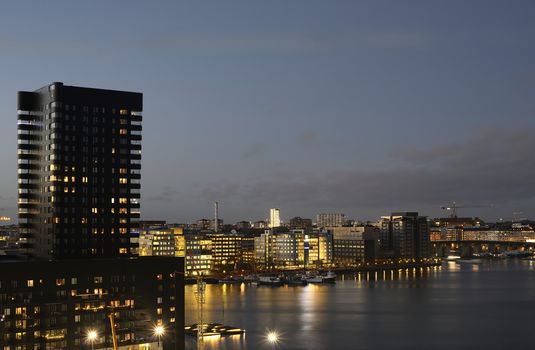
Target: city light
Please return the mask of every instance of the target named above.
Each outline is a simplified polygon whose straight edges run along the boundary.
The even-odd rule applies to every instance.
[[[95,331],[97,330],[89,330],[87,334],[87,340],[91,345],[91,349],[95,348],[94,347],[94,343],[97,338],[98,338],[98,333]]]
[[[266,335],[266,341],[270,344],[272,349],[275,349],[276,345],[280,342],[280,338],[279,334],[275,331],[268,331]]]
[[[157,337],[158,341],[158,348],[160,345],[161,337],[163,336],[165,332],[165,328],[161,325],[156,325],[154,328],[154,335]]]

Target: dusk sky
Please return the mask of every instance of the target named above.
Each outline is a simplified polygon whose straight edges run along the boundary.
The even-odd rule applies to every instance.
[[[17,194],[17,138],[16,91],[34,90],[57,80],[72,85],[143,92],[144,98],[142,181],[142,218],[186,222],[212,215],[212,202],[218,199],[222,218],[227,222],[266,219],[270,207],[280,207],[283,221],[295,216],[314,218],[318,212],[343,212],[350,218],[375,220],[381,215],[400,210],[417,211],[433,217],[445,214],[439,207],[453,201],[467,205],[493,205],[489,208],[459,210],[460,215],[478,215],[486,219],[511,218],[513,212],[524,211],[523,217],[535,219],[535,1],[227,1],[203,1],[139,1],[2,1],[0,13],[0,114],[4,121],[0,134],[0,214],[16,218]]]

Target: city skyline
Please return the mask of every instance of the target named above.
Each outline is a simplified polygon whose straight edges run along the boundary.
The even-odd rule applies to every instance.
[[[171,222],[188,222],[212,215],[212,202],[221,202],[221,217],[227,222],[266,218],[269,208],[280,208],[285,221],[294,216],[313,218],[319,212],[342,212],[354,219],[376,219],[391,211],[413,210],[432,217],[447,215],[440,207],[455,201],[462,205],[492,205],[492,208],[464,209],[459,215],[476,216],[492,221],[521,210],[527,218],[535,217],[532,191],[535,169],[529,159],[535,145],[531,137],[535,126],[531,93],[535,68],[532,59],[535,49],[531,42],[535,4],[518,1],[504,9],[500,2],[453,3],[446,7],[413,1],[408,4],[368,2],[331,7],[321,3],[221,4],[214,3],[183,6],[168,2],[157,8],[146,5],[127,7],[105,3],[74,5],[64,2],[61,12],[42,4],[6,4],[0,20],[0,61],[5,68],[0,89],[0,112],[7,122],[0,132],[0,154],[3,164],[16,164],[16,91],[60,81],[68,85],[91,86],[144,92],[146,98],[143,159],[141,219],[165,219]],[[11,166],[3,166],[0,179],[0,215],[15,218],[17,209],[16,175]],[[28,21],[23,28],[16,23],[23,16]],[[149,16],[160,21],[144,21]],[[91,20],[98,17],[98,28]]]

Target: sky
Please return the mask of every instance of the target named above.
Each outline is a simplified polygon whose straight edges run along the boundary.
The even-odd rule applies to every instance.
[[[459,215],[476,215],[490,221],[512,218],[515,211],[525,218],[535,219],[535,20],[535,1],[380,1],[286,1],[21,1],[3,1],[0,16],[0,115],[4,122],[0,132],[0,215],[16,216],[17,197],[16,150],[16,91],[33,90],[57,80],[72,85],[143,92],[144,98],[142,181],[142,219],[163,219],[173,222],[189,222],[212,215],[214,200],[220,203],[221,217],[227,222],[266,219],[270,207],[280,208],[283,221],[295,216],[314,218],[318,212],[344,212],[349,218],[374,220],[393,211],[415,211],[434,217],[446,214],[440,207],[452,203],[481,207],[459,209]]]

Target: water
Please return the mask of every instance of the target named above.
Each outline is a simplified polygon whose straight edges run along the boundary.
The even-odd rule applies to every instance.
[[[357,278],[350,274],[341,277],[335,285],[309,285],[305,287],[274,287],[242,285],[208,285],[206,293],[205,320],[246,328],[246,336],[217,340],[206,340],[205,349],[272,349],[264,339],[268,330],[277,331],[282,337],[276,349],[499,349],[532,349],[535,345],[535,263],[529,260],[487,261],[480,265],[447,263],[440,268],[379,273]],[[186,286],[186,323],[196,323],[197,313],[194,292],[196,286]],[[185,349],[195,349],[195,340],[190,338]]]

